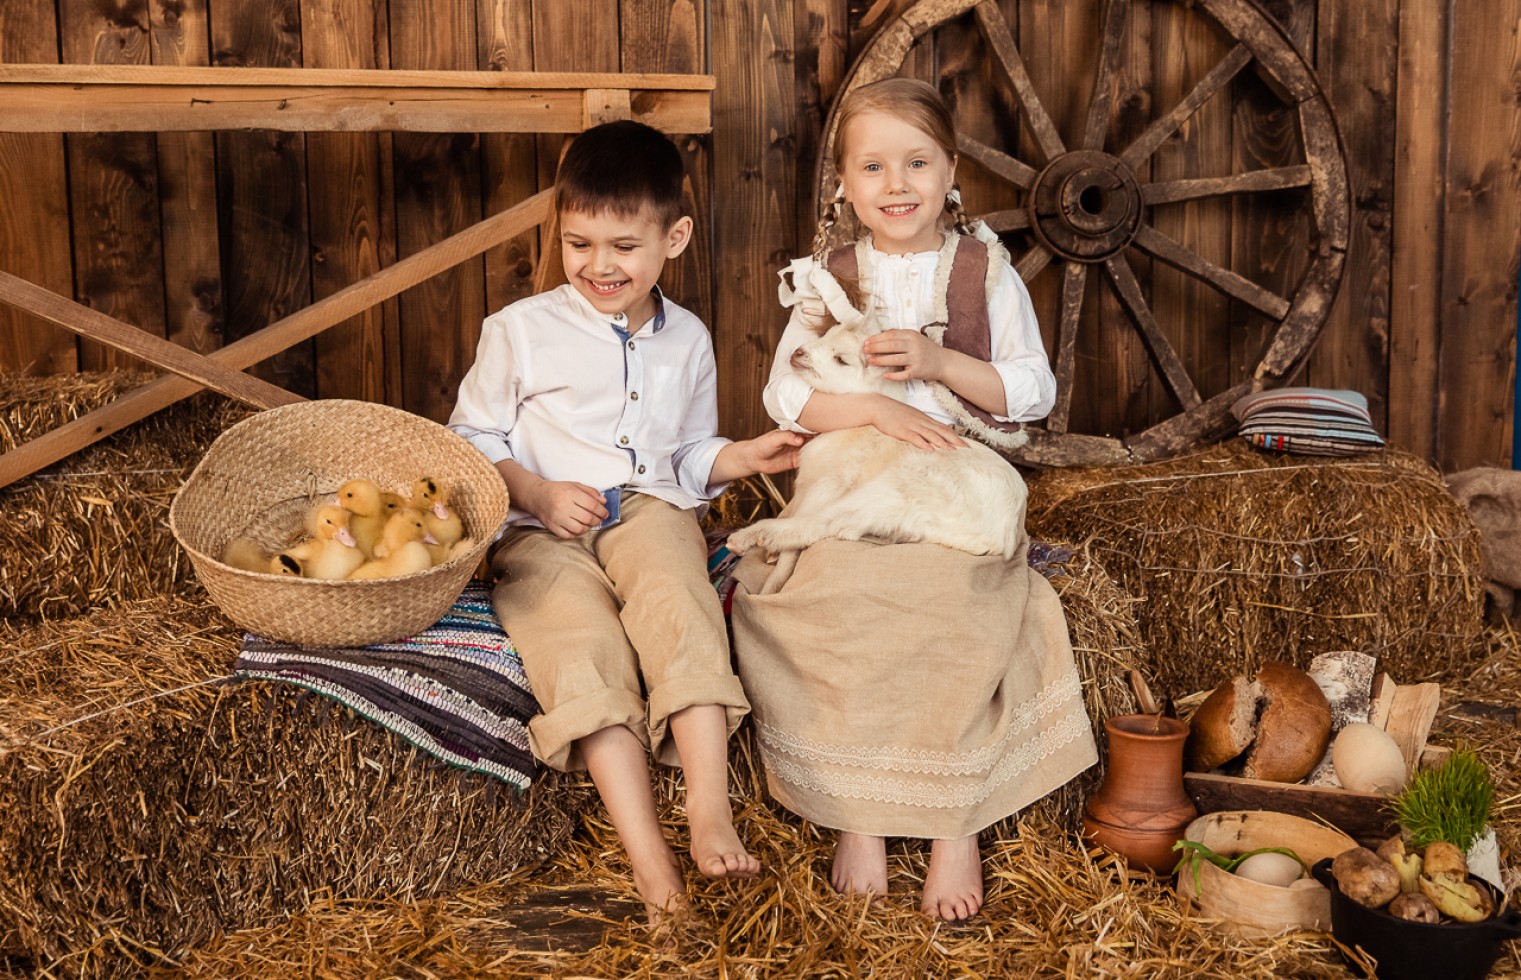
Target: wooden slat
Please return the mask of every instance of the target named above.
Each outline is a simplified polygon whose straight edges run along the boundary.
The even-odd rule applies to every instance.
[[[1131,26],[1128,19],[1131,3],[1127,0],[1105,0],[1105,11],[1101,33],[1102,41],[1098,56],[1098,64],[1079,146],[1083,149],[1099,150],[1104,147],[1114,100],[1112,91],[1121,74],[1120,61],[1124,53],[1126,36]]]
[[[397,263],[297,312],[278,323],[212,353],[208,359],[241,371],[437,274],[546,220],[552,194],[546,191]],[[174,375],[150,382],[81,417],[0,456],[0,488],[37,471],[199,390],[199,385]]]
[[[619,0],[621,67],[625,72],[705,72],[707,25],[705,5],[694,0]],[[686,174],[683,209],[693,220],[693,239],[680,258],[666,264],[660,283],[668,296],[700,317],[712,330],[716,328],[713,312],[713,265],[712,226],[706,217],[713,207],[711,154],[706,137],[673,136],[682,156]],[[735,392],[734,385],[725,384],[726,394]],[[800,100],[804,89],[799,85]]]
[[[477,0],[478,67],[507,73],[532,71],[533,65],[532,0]],[[536,162],[536,138],[523,134],[482,133],[483,207],[492,214],[540,190]],[[534,274],[540,258],[537,228],[524,233],[485,253],[486,311],[495,311],[534,292]],[[464,336],[474,342],[478,340],[479,325],[461,325]],[[545,261],[558,263],[558,251],[544,252]]]
[[[103,66],[0,66],[0,132],[89,132],[182,131],[253,128],[283,131],[360,131],[570,133],[581,130],[585,89],[614,89],[631,92],[635,118],[670,132],[701,133],[711,129],[711,80],[702,76],[627,76],[614,73],[558,73],[554,75],[465,71],[340,71],[305,68],[295,72],[245,68],[162,68],[141,66],[139,72],[92,70]]]
[[[1351,218],[1349,250],[1338,299],[1306,364],[1303,382],[1317,386],[1365,393],[1375,429],[1387,431],[1388,342],[1391,294],[1392,244],[1391,209],[1393,205],[1399,0],[1367,0],[1354,4],[1319,4],[1315,68],[1327,99],[1335,111],[1346,155],[1349,196],[1356,206]]]
[[[470,259],[400,296],[403,408],[438,422],[446,421],[455,404],[458,383],[474,359],[478,327],[485,314],[485,265],[481,259]],[[418,252],[479,220],[483,208],[478,138],[467,134],[443,135],[409,132],[394,135],[397,251],[402,255]],[[391,63],[398,69],[472,70],[478,61],[474,9],[449,0],[397,0],[389,5]]]
[[[1236,273],[1207,260],[1148,225],[1142,225],[1133,241],[1134,245],[1175,268],[1182,270],[1222,292],[1246,303],[1276,320],[1281,320],[1290,310],[1290,301],[1261,287]]]
[[[179,345],[204,353],[221,345],[224,326],[219,231],[216,201],[215,140],[210,133],[163,133],[156,137],[158,166],[164,285],[164,314],[167,337]],[[153,0],[150,7],[152,60],[159,65],[207,65],[209,60],[208,0]]]
[[[0,134],[0,216],[0,268],[61,294],[72,295],[73,277],[63,136],[55,134]],[[42,374],[65,373],[78,369],[76,339],[20,311],[5,306],[0,309],[0,370]],[[58,41],[54,0],[10,0],[0,4],[0,62],[33,62],[58,58]]]
[[[1075,367],[1076,346],[1085,291],[1088,266],[1073,262],[1066,265],[1063,272],[1063,284],[1057,335],[1057,355],[1053,362],[1057,386],[1057,398],[1045,425],[1050,432],[1067,432],[1070,415]]]
[[[1113,256],[1104,263],[1119,298],[1129,312],[1148,348],[1158,371],[1180,407],[1185,410],[1196,408],[1201,402],[1201,397],[1188,375],[1171,342],[1167,339],[1143,295],[1134,273],[1122,256]]]
[[[258,408],[269,408],[301,401],[299,397],[235,370],[231,370],[159,337],[4,272],[0,272],[0,302],[24,308],[56,325],[204,385],[235,399]]]
[[[156,145],[151,134],[78,134],[66,138],[69,171],[69,191],[76,273],[73,295],[96,310],[164,335],[163,281]],[[96,61],[120,65],[148,65],[150,54],[147,8],[143,3],[128,9],[109,9],[87,0],[59,0],[62,60],[84,66]],[[102,370],[137,365],[131,358],[115,350],[87,342],[80,345],[80,365],[83,370]]]
[[[1048,109],[1037,93],[1014,39],[1010,26],[993,0],[983,0],[974,9],[990,48],[1011,84],[1020,109],[1045,160],[1049,161],[1064,152],[1065,147]]]
[[[958,133],[958,148],[962,156],[974,160],[998,176],[1017,187],[1024,188],[1032,187],[1038,174],[1035,168],[968,135]],[[958,173],[958,177],[965,181],[966,176]]]
[[[1521,0],[1497,0],[1487,4],[1456,4],[1449,7],[1451,92],[1449,114],[1440,322],[1442,333],[1439,359],[1440,423],[1437,462],[1444,473],[1486,463],[1508,467],[1511,461],[1516,352],[1518,263],[1521,257],[1521,170],[1513,164],[1521,157],[1521,113],[1517,109],[1517,78],[1521,76]]]
[[[1399,39],[1396,96],[1393,226],[1389,352],[1388,442],[1429,460],[1435,455],[1439,406],[1437,373],[1432,369],[1438,358],[1445,179],[1444,107],[1448,97],[1445,48],[1448,5],[1444,0],[1402,0],[1399,9]]]
[[[1361,841],[1383,840],[1399,829],[1387,806],[1389,798],[1382,794],[1364,793],[1338,788],[1309,786],[1304,784],[1272,783],[1222,775],[1189,772],[1184,774],[1185,789],[1201,814],[1227,810],[1269,809],[1313,820],[1322,820]]]
[[[1250,51],[1243,45],[1237,45],[1223,58],[1178,102],[1165,114],[1160,117],[1120,154],[1122,160],[1133,169],[1153,153],[1172,134],[1230,81],[1251,59]]]
[[[223,268],[237,271],[223,280],[228,341],[245,336],[310,303],[310,246],[304,136],[298,133],[268,132],[221,132],[216,135],[220,232],[223,236]],[[300,65],[299,0],[273,0],[265,4],[235,6],[212,17],[212,47],[220,64],[292,67]],[[314,350],[309,344],[282,351],[254,372],[286,389],[308,396],[315,394]],[[206,72],[212,69],[176,68],[169,72]]]
[[[719,404],[719,431],[736,438],[750,437],[773,427],[758,398],[759,379],[766,378],[786,317],[776,304],[775,273],[781,262],[798,252],[812,233],[799,234],[795,201],[799,164],[787,138],[798,124],[794,76],[790,60],[795,23],[788,0],[715,0],[708,6],[714,29],[710,43],[714,68],[724,72],[724,85],[714,96],[714,130],[725,135],[713,142],[714,185],[723,188],[722,205],[714,210],[715,300],[715,351],[721,385],[732,380],[749,386],[745,392],[730,386]]]
[[[394,259],[394,245],[388,242],[382,213],[390,203],[384,198],[389,144],[380,134],[312,133],[306,138],[307,174],[310,186],[321,189],[309,198],[312,295],[317,300],[379,271],[386,259]],[[385,403],[388,394],[385,382],[388,367],[400,364],[400,351],[386,349],[387,329],[398,330],[396,304],[380,304],[320,334],[315,341],[316,395],[325,398],[348,398]],[[376,17],[385,14],[368,0],[302,0],[303,66],[310,68],[382,68],[381,57],[388,59],[388,45],[377,31]]]
[[[822,147],[822,125],[843,84],[852,59],[849,9],[847,4],[834,0],[793,0],[794,28],[796,111],[795,139],[798,168],[796,188],[796,225],[805,241],[798,244],[805,249],[816,233],[822,209],[817,190],[820,180],[818,169]],[[857,26],[868,38],[889,14],[896,16],[899,11],[884,1],[875,8],[874,19],[862,18]]]

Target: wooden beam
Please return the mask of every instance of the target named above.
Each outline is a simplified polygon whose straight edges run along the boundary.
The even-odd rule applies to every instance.
[[[14,306],[79,335],[106,345],[220,392],[229,397],[261,409],[305,401],[301,397],[269,383],[219,364],[204,356],[0,270],[0,302]]]
[[[104,65],[0,65],[0,132],[170,132],[233,129],[360,132],[364,131],[574,133],[584,129],[587,91],[618,90],[628,99],[632,118],[671,133],[711,132],[713,76],[669,74],[180,67]]]
[[[551,187],[512,207],[442,241],[209,355],[208,359],[237,370],[247,368],[512,237],[547,219],[553,191]],[[177,376],[168,376],[154,380],[77,419],[63,425],[0,456],[0,488],[33,473],[121,429],[198,391],[201,385]]]

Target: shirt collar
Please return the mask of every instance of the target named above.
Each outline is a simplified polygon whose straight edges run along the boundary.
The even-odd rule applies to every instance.
[[[626,323],[621,324],[596,310],[587,299],[572,287],[571,291],[579,307],[591,318],[610,324],[617,330],[632,334],[644,325],[642,323],[636,328]],[[655,311],[651,323],[651,332],[656,333],[662,330],[667,323],[666,301],[661,288],[657,285],[652,287],[651,292],[655,300]]]

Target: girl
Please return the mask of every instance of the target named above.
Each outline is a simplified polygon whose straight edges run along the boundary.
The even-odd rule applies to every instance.
[[[840,831],[830,881],[843,894],[887,892],[886,835],[932,840],[921,908],[931,917],[961,921],[979,910],[983,893],[977,833],[1067,782],[1098,760],[1059,603],[1047,582],[1027,566],[1024,541],[1014,562],[922,544],[875,544],[826,540],[804,550],[788,583],[775,595],[758,595],[767,571],[759,556],[747,556],[736,573],[735,644],[772,795],[802,817]],[[889,79],[854,90],[841,106],[833,156],[841,187],[821,220],[814,254],[784,269],[781,301],[792,310],[764,396],[767,411],[782,427],[806,433],[869,425],[928,451],[958,447],[966,435],[1005,449],[1022,443],[1018,422],[1043,417],[1054,402],[1055,386],[1027,293],[994,234],[963,216],[955,188],[956,144],[949,108],[932,86],[911,79]],[[793,351],[832,323],[865,319],[870,313],[883,328],[864,343],[869,359],[909,385],[909,403],[876,395],[815,392],[789,368]],[[828,237],[847,202],[867,234],[861,241],[829,252]]]

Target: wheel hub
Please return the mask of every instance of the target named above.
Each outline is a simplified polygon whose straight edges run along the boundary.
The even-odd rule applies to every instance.
[[[1052,251],[1071,260],[1088,263],[1099,262],[1120,251],[1132,240],[1141,222],[1141,198],[1139,185],[1129,167],[1116,157],[1099,151],[1085,150],[1064,154],[1051,161],[1036,179],[1030,197],[1031,226],[1041,241]]]

